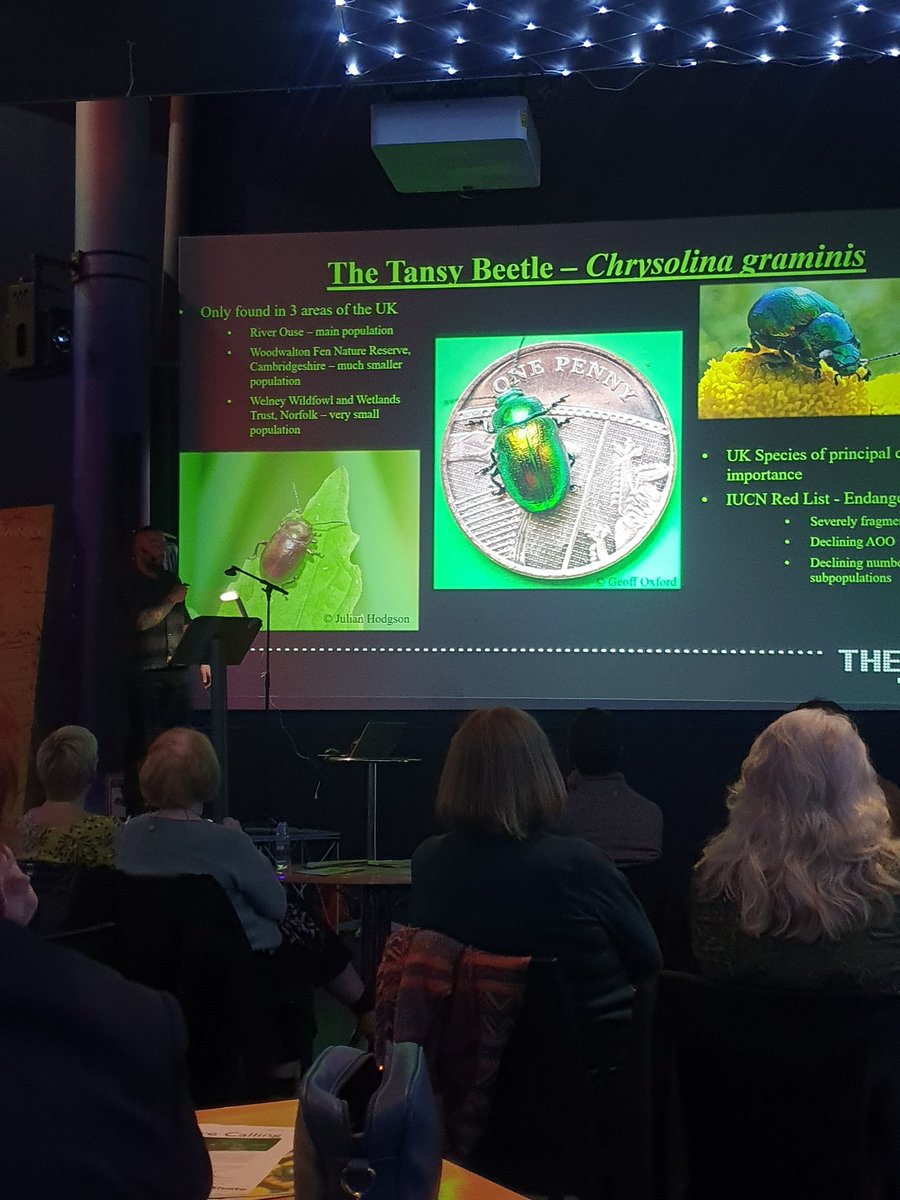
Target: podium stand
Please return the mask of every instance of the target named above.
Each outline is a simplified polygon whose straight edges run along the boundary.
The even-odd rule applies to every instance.
[[[259,618],[201,616],[193,620],[174,651],[171,661],[171,666],[187,666],[208,663],[211,668],[211,739],[219,761],[221,774],[219,791],[215,807],[215,815],[218,820],[229,814],[227,722],[227,666],[240,664],[263,624]]]

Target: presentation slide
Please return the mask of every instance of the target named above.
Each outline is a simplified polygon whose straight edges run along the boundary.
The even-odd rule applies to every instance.
[[[861,212],[687,221],[189,238],[181,242],[181,569],[192,613],[266,618],[270,583],[271,696],[278,708],[418,709],[508,703],[531,707],[783,707],[818,694],[855,708],[900,706],[900,213]],[[229,701],[235,708],[262,706],[265,637],[262,632],[242,665],[230,670]]]

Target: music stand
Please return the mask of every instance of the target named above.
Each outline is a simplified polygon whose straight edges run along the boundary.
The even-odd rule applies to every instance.
[[[240,664],[263,624],[259,618],[201,616],[193,619],[171,657],[171,666],[181,666],[209,664],[211,668],[211,738],[220,764],[220,785],[215,805],[215,816],[219,819],[229,814],[227,723],[227,666]]]

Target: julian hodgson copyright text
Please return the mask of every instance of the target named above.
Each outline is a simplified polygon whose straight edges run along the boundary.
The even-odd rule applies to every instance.
[[[407,615],[399,615],[383,613],[373,613],[345,614],[337,613],[335,614],[325,614],[323,619],[326,625],[361,627],[363,628],[378,627],[382,628],[411,625],[411,618]]]

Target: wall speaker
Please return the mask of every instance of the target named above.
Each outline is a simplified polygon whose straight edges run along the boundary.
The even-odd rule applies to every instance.
[[[0,346],[3,371],[34,369],[37,316],[35,283],[27,281],[21,281],[7,287],[7,305],[0,332]]]
[[[72,353],[72,313],[67,309],[55,305],[45,309],[39,308],[37,285],[32,281],[20,281],[7,287],[7,308],[0,327],[0,365],[5,373],[21,373],[31,375],[51,375],[64,373],[70,369]]]

